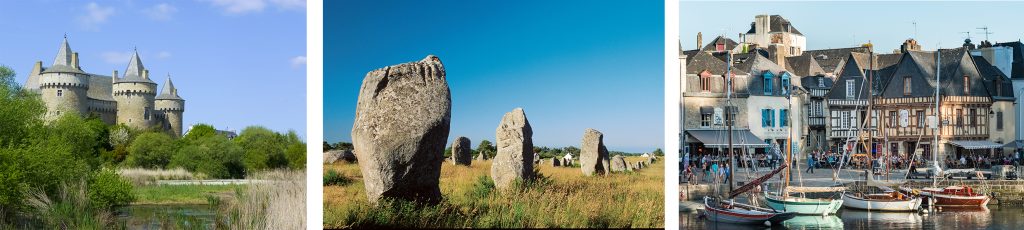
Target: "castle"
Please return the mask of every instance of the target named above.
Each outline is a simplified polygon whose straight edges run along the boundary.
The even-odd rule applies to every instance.
[[[85,116],[95,115],[108,124],[123,124],[129,127],[142,130],[163,130],[176,137],[180,137],[182,133],[182,120],[185,104],[185,100],[179,96],[176,89],[168,76],[161,91],[157,95],[157,84],[150,79],[149,70],[143,66],[137,51],[134,52],[123,75],[119,76],[118,71],[114,70],[112,76],[106,76],[84,72],[79,65],[79,53],[71,51],[66,35],[52,64],[44,68],[41,61],[36,62],[28,77],[25,88],[39,93],[47,108],[46,119],[51,120],[65,113],[71,112]]]

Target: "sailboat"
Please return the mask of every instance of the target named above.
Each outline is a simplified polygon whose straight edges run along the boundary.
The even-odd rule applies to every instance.
[[[921,198],[890,188],[896,183],[890,183],[878,182],[874,180],[874,170],[872,166],[874,155],[869,155],[868,168],[865,172],[867,189],[872,190],[880,189],[881,192],[870,193],[864,192],[858,192],[844,193],[842,196],[844,207],[872,211],[915,211],[920,208],[921,202]],[[871,121],[873,101],[872,96],[874,95],[873,88],[872,79],[874,71],[874,56],[873,52],[869,51],[869,60],[871,64],[870,71],[867,72],[868,102],[867,113],[869,117],[865,122]],[[869,143],[874,139],[872,131],[868,131],[868,141],[867,148],[874,150],[874,145]]]
[[[938,188],[938,179],[941,168],[938,164],[937,154],[938,144],[938,132],[934,132],[934,139],[932,159],[934,166],[936,175],[932,175],[933,181],[932,187],[923,188],[919,190],[905,187],[901,187],[900,189],[907,192],[916,193],[929,198],[934,205],[939,206],[979,206],[983,207],[987,205],[991,198],[984,194],[974,192],[973,188],[965,185],[957,186],[950,186],[943,188]],[[939,104],[940,100],[938,87],[935,88],[935,111],[939,111]],[[936,65],[936,84],[940,83],[941,69],[941,65]],[[941,51],[937,49],[936,56],[938,61],[935,63],[941,63]],[[939,126],[935,123],[934,128]]]
[[[840,199],[824,198],[811,198],[794,196],[790,196],[789,177],[792,173],[787,172],[782,188],[781,192],[774,194],[764,190],[765,198],[769,207],[778,210],[789,211],[804,215],[833,215],[838,211],[844,201]],[[786,165],[792,165],[792,128],[790,128],[789,135],[787,139],[787,148]],[[841,188],[831,187],[818,188],[810,187],[800,187],[805,190],[816,190],[820,192],[831,192],[842,191]],[[790,110],[792,110],[792,99],[788,95]],[[792,84],[787,92],[792,93]],[[791,112],[788,116],[792,116]]]
[[[728,129],[727,133],[728,139],[729,165],[730,171],[728,180],[730,192],[727,199],[714,198],[709,196],[704,196],[704,216],[709,220],[716,222],[742,224],[779,224],[784,221],[794,217],[797,213],[764,208],[742,203],[733,199],[734,197],[747,191],[762,183],[781,171],[784,167],[780,167],[772,172],[746,184],[738,189],[733,189],[735,171],[735,167],[733,153],[732,133],[734,124],[734,118],[727,118],[726,122]],[[729,53],[727,61],[726,82],[727,86],[731,85],[732,74],[731,69],[731,53]],[[726,87],[727,105],[731,104],[731,87]],[[733,116],[731,112],[726,116]]]

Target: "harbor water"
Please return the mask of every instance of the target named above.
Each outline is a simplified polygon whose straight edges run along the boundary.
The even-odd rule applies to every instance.
[[[858,210],[842,209],[835,216],[798,216],[793,219],[783,222],[781,226],[723,224],[698,218],[698,212],[684,212],[680,214],[680,229],[953,229],[957,230],[980,229],[1024,229],[1024,206],[990,206],[986,208],[947,208],[927,214],[912,212],[871,212]]]

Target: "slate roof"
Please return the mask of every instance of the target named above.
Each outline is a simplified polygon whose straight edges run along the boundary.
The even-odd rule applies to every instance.
[[[994,66],[983,57],[979,56],[971,56],[976,65],[979,70],[984,81],[985,88],[993,98],[1014,100],[1012,82],[1004,73]]]
[[[85,73],[73,65],[73,52],[70,47],[67,38],[65,37],[51,66],[41,72],[47,73],[51,72],[74,73]]]
[[[690,60],[689,60],[686,68],[687,70],[686,74],[698,74],[704,70],[708,70],[715,75],[724,75],[727,70],[727,63],[717,58],[711,54],[707,52],[699,52]],[[734,75],[743,75],[747,74],[746,72],[734,67],[731,71],[732,71]]]
[[[725,50],[732,50],[739,44],[731,39],[730,39],[723,36],[718,36],[706,45],[700,50],[705,51],[715,51],[716,45],[720,42],[724,43],[725,45]]]
[[[173,84],[171,80],[170,75],[168,75],[162,90],[160,94],[154,99],[163,100],[183,100],[182,98],[178,96],[177,91]]]
[[[142,63],[136,50],[133,54],[130,61],[128,66],[124,73],[123,77],[118,79],[118,82],[130,82],[149,83],[156,84],[151,80],[143,77],[143,75],[145,68]]]
[[[991,70],[983,70],[976,63],[974,58],[970,56],[967,50],[963,48],[956,48],[952,49],[940,49],[939,51],[908,51],[905,55],[909,56],[908,60],[921,71],[919,72],[909,72],[920,76],[917,78],[923,78],[927,85],[927,91],[931,91],[938,85],[942,95],[965,96],[990,96],[987,88],[989,84],[985,82],[982,71],[993,71]],[[963,76],[968,76],[971,83],[971,89],[968,95],[964,91],[964,80]],[[935,72],[937,67],[941,69],[940,83],[936,85],[935,78]],[[903,86],[901,81],[893,81],[885,87],[887,88]],[[936,52],[941,56],[941,63],[936,63]],[[980,66],[992,66],[986,62]]]
[[[824,74],[825,72],[815,59],[809,55],[805,54],[804,55],[788,57],[786,59],[786,69],[792,73],[797,76],[815,76],[820,74]]]
[[[751,74],[748,84],[748,91],[753,95],[764,96],[764,79],[763,74],[770,71],[775,76],[772,80],[772,92],[770,96],[785,96],[782,92],[781,76],[787,70],[767,58],[753,53],[747,53],[748,57],[734,66],[736,68]],[[795,91],[797,87],[793,82],[799,80],[794,76],[790,75],[791,86],[792,84]]]
[[[697,53],[701,51],[694,49],[696,50],[690,50],[680,51],[681,53],[682,54],[687,56],[686,63],[683,64],[689,64],[694,58]]]
[[[833,80],[831,78],[820,75],[815,76],[805,76],[800,79],[802,84],[803,88],[812,89],[831,89],[833,84]],[[824,87],[818,87],[818,81],[822,81]]]
[[[839,69],[843,64],[846,58],[853,52],[860,52],[867,53],[869,48],[861,47],[851,47],[849,48],[826,49],[816,50],[807,50],[802,54],[813,57],[823,70],[829,73],[834,73],[838,74]]]
[[[790,32],[795,34],[802,35],[802,33],[798,30],[786,19],[779,15],[771,15],[770,18],[769,32],[785,32],[785,25],[790,25]],[[756,28],[753,22],[750,28],[747,33],[748,34],[756,33]]]
[[[1011,47],[1013,50],[1013,58],[1011,72],[1011,79],[1024,79],[1024,45],[1019,41],[1013,42],[997,43],[993,46],[998,46]]]
[[[111,101],[115,101],[112,95],[112,77],[100,75],[90,74],[89,77],[89,88],[87,92],[87,97],[100,100]]]

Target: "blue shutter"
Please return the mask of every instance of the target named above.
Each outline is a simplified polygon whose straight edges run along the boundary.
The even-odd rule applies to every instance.
[[[789,72],[784,72],[781,77],[781,87],[782,92],[784,95],[788,95],[790,92],[789,93],[790,81],[790,77],[788,73]]]
[[[776,118],[777,120],[776,112],[775,110],[771,110],[771,116],[772,120],[771,125],[772,127],[776,127]]]
[[[761,116],[762,122],[762,127],[767,127],[768,122],[768,118],[767,111],[766,109],[762,109],[762,118]]]
[[[765,71],[763,75],[763,83],[764,95],[772,95],[772,82],[773,74],[769,71]]]

